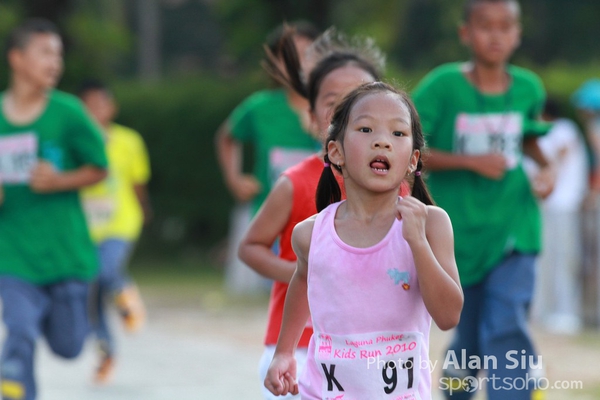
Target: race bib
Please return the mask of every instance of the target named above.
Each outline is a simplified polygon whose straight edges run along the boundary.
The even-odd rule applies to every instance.
[[[289,168],[299,163],[316,152],[316,151],[282,148],[276,147],[271,150],[269,156],[269,163],[270,167],[269,176],[271,183],[274,184],[283,172]]]
[[[97,198],[85,199],[83,202],[83,206],[86,216],[86,218],[90,227],[98,227],[110,223],[114,215],[116,208],[116,201],[108,196],[107,198]]]
[[[4,183],[15,184],[21,184],[30,182],[31,172],[37,163],[38,138],[33,132],[4,136],[0,137],[0,178]]]
[[[316,333],[315,360],[322,377],[322,399],[361,400],[370,399],[416,400],[420,399],[418,392],[421,370],[421,351],[423,344],[422,334],[415,332],[378,332],[356,335],[335,335]]]
[[[454,145],[455,153],[470,155],[479,155],[493,153],[503,155],[507,161],[507,168],[512,169],[516,167],[521,160],[521,145],[523,125],[522,117],[521,113],[514,112],[510,113],[482,114],[469,114],[463,113],[458,115],[455,124],[455,143]]]

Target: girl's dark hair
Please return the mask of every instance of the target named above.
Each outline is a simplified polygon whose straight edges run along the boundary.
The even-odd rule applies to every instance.
[[[53,34],[60,35],[58,29],[55,24],[48,20],[41,18],[30,18],[12,30],[7,39],[5,48],[6,54],[13,49],[18,49],[23,50],[28,44],[33,34]]]
[[[421,175],[422,167],[422,161],[421,157],[426,148],[424,137],[419,116],[411,99],[405,92],[383,82],[374,82],[364,84],[350,92],[336,108],[333,114],[328,137],[325,142],[326,150],[330,141],[340,141],[342,144],[351,111],[358,100],[372,94],[389,92],[398,95],[402,101],[408,108],[411,120],[411,128],[413,140],[413,150],[419,150],[420,154],[415,173],[412,189],[412,196],[418,199],[425,204],[433,206],[434,202]],[[331,204],[341,200],[341,191],[332,169],[334,168],[341,172],[341,168],[332,164],[326,154],[323,161],[331,166],[324,168],[318,184],[316,198],[316,205],[319,212]]]
[[[301,68],[300,59],[293,41],[295,33],[293,28],[287,27],[280,41],[279,52],[285,68],[285,73],[276,65],[277,59],[274,52],[269,55],[270,62],[265,67],[271,76],[280,83],[289,87],[307,99],[313,111],[322,81],[330,72],[347,65],[354,65],[369,73],[376,80],[380,80],[385,64],[385,58],[383,54],[375,45],[373,39],[356,37],[349,39],[344,35],[331,28],[326,31],[314,41],[307,51],[308,62],[314,66],[309,75],[305,77]]]

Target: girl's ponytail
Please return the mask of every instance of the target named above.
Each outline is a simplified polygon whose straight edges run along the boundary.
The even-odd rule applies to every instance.
[[[419,158],[416,170],[414,174],[414,179],[412,189],[412,196],[419,200],[423,203],[427,205],[435,205],[434,201],[427,188],[423,179],[421,169],[422,171],[422,163],[421,158]]]
[[[302,96],[307,98],[307,89],[302,77],[302,69],[298,52],[293,38],[297,35],[296,29],[288,25],[284,25],[284,29],[276,48],[277,54],[266,44],[263,46],[266,54],[266,58],[261,64],[268,74],[277,82],[295,91]],[[286,71],[282,71],[278,64],[282,61]]]
[[[324,168],[318,183],[316,194],[316,203],[317,211],[320,212],[328,206],[333,203],[341,201],[341,190],[332,168],[337,168],[341,173],[341,169],[335,165],[331,165],[327,153],[324,157]]]

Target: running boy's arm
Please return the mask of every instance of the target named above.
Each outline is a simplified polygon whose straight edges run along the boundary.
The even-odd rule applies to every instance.
[[[135,184],[133,187],[139,204],[142,210],[144,219],[144,224],[149,223],[152,218],[153,214],[148,192],[147,184]]]
[[[447,170],[451,169],[456,170],[460,169],[469,170],[491,179],[501,179],[506,171],[506,159],[500,154],[467,155],[450,153],[433,149],[430,149],[423,159],[425,165],[428,170]]]
[[[252,222],[241,242],[238,253],[241,260],[261,275],[274,280],[289,283],[296,268],[296,262],[283,259],[274,254],[272,250],[273,244],[288,222],[292,210],[293,188],[289,179],[281,176],[275,185]]]
[[[290,393],[298,394],[298,387],[296,379],[296,364],[294,356],[295,349],[309,317],[309,311],[307,294],[308,257],[315,216],[296,225],[292,237],[292,244],[297,257],[297,267],[289,286],[285,302],[283,320],[274,356],[265,379],[265,387],[274,394],[279,395]]]
[[[61,172],[57,171],[52,164],[46,161],[40,160],[34,169],[31,174],[30,188],[35,192],[40,193],[50,193],[55,192],[76,190],[82,187],[97,183],[106,177],[107,173],[105,169],[90,165],[85,165],[73,170]]]
[[[242,173],[242,147],[239,141],[235,140],[231,134],[228,122],[227,121],[222,124],[217,133],[215,141],[219,163],[227,186],[231,192],[238,201],[245,202],[250,200],[257,195],[260,190],[260,185],[254,176]]]
[[[449,218],[445,211],[438,207],[425,205],[410,195],[399,200],[397,208],[403,223],[403,236],[407,241],[412,251],[417,272],[420,289],[426,308],[440,329],[447,330],[457,325],[460,318],[463,302],[463,296],[454,254],[454,246],[452,226]]]

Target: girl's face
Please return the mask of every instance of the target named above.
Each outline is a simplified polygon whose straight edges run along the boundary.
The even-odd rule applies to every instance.
[[[10,61],[15,73],[25,78],[28,82],[41,88],[48,89],[56,86],[63,70],[63,48],[61,39],[58,35],[51,33],[39,33],[31,35],[24,49],[13,49],[9,56]]]
[[[351,91],[362,84],[374,81],[373,75],[355,65],[349,64],[332,71],[322,80],[315,103],[315,108],[311,113],[311,122],[314,128],[313,129],[318,135],[318,140],[324,140],[327,135],[327,131],[330,121],[334,106],[345,96]]]
[[[329,147],[330,160],[335,163],[341,162],[345,180],[349,179],[358,185],[375,192],[397,190],[409,170],[413,171],[416,167],[419,156],[419,150],[413,150],[413,138],[411,128],[411,116],[408,108],[400,96],[390,92],[378,92],[364,96],[356,102],[350,113],[342,147],[338,141],[330,142]]]
[[[489,65],[496,65],[506,63],[519,44],[521,30],[519,20],[519,12],[518,7],[515,3],[493,2],[484,2],[474,6],[468,20],[460,29],[460,35],[462,42],[470,48],[477,60]]]

